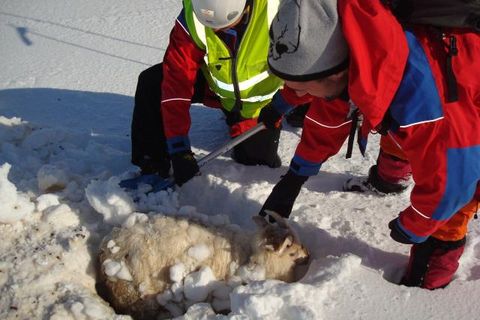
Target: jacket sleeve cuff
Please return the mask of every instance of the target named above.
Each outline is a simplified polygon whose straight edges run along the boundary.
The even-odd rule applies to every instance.
[[[280,90],[275,93],[275,94],[272,99],[272,104],[273,108],[281,114],[283,115],[291,111],[294,107],[286,101],[282,95]]]
[[[311,162],[307,160],[304,159],[298,155],[295,155],[291,161],[290,166],[290,170],[297,175],[302,176],[313,176],[318,174],[321,167],[322,163]]]
[[[421,236],[417,235],[410,231],[402,224],[401,219],[396,219],[395,223],[398,228],[403,234],[405,236],[412,242],[415,243],[421,243],[425,241],[430,237],[428,236]]]
[[[191,150],[191,147],[190,142],[188,136],[180,136],[178,137],[174,137],[167,139],[167,145],[168,153],[171,155],[177,153]]]

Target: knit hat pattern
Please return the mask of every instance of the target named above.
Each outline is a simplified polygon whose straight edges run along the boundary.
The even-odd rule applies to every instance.
[[[279,9],[270,26],[270,43],[268,61],[271,72],[285,80],[296,81],[307,81],[324,78],[345,69],[348,65],[348,49],[347,44],[343,36],[337,10],[337,0],[282,0]]]

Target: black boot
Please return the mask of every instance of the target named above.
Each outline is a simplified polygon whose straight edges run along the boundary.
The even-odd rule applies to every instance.
[[[369,174],[367,178],[352,178],[346,181],[343,187],[343,191],[351,191],[358,192],[373,191],[384,194],[399,193],[403,191],[407,188],[407,185],[402,184],[398,183],[391,183],[384,180],[378,175],[377,165],[373,165],[369,170]]]
[[[277,153],[281,128],[277,128],[273,129],[266,129],[259,132],[252,136],[235,147],[234,147],[231,157],[237,162],[246,165],[266,165],[272,168],[277,168],[281,166],[281,160]]]
[[[399,193],[403,191],[407,188],[407,185],[404,185],[400,183],[394,183],[388,182],[384,180],[378,175],[377,166],[378,165],[374,165],[370,168],[369,173],[369,175],[367,181],[368,184],[376,190],[377,190],[382,193],[388,194],[393,193]]]

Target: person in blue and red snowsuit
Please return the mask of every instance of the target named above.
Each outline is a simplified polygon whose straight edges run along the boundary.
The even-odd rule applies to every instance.
[[[269,64],[271,71],[284,80],[288,89],[283,93],[286,100],[293,104],[312,101],[304,122],[302,137],[286,175],[275,186],[259,213],[265,217],[267,209],[288,217],[303,184],[309,177],[318,173],[322,163],[337,152],[348,136],[357,114],[363,116],[361,135],[364,139],[371,130],[383,134],[383,148],[409,164],[414,182],[410,198],[411,204],[389,223],[391,238],[398,242],[412,245],[408,267],[401,283],[406,285],[434,289],[444,287],[452,280],[465,245],[468,222],[477,210],[480,197],[480,79],[480,35],[472,30],[466,29],[444,28],[441,35],[430,27],[418,25],[404,30],[391,11],[379,1],[363,0],[326,0],[320,1],[284,0],[271,26]],[[457,98],[451,100],[446,67],[448,60],[456,78]],[[405,173],[400,164],[397,174],[400,178]],[[452,41],[456,41],[456,51],[452,52]]]

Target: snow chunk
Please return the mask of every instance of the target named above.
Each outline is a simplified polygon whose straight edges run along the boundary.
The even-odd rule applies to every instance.
[[[120,279],[127,281],[132,281],[133,279],[133,278],[129,270],[124,261],[121,261],[121,267],[117,274],[115,276]]]
[[[36,200],[36,209],[41,212],[50,207],[56,206],[60,204],[59,197],[58,195],[50,194],[46,194],[39,196]]]
[[[5,163],[0,168],[0,223],[13,223],[21,220],[25,217],[33,212],[35,208],[35,206],[26,195],[17,191],[16,186],[8,180],[8,175],[11,168],[11,164]]]
[[[170,268],[169,272],[171,281],[176,282],[181,282],[183,279],[185,275],[185,265],[182,263],[178,263],[176,264]]]
[[[68,184],[69,178],[67,174],[63,169],[51,164],[46,164],[39,169],[37,173],[37,180],[39,189],[43,192],[53,192],[65,189],[66,185]]]
[[[210,257],[211,255],[211,251],[209,247],[205,244],[199,244],[189,248],[187,252],[188,255],[193,258],[200,262],[201,262]]]
[[[218,319],[217,316],[208,303],[198,303],[188,308],[187,313],[183,315],[182,319],[187,320],[196,320],[201,319],[203,320]]]
[[[185,277],[184,282],[184,291],[185,297],[189,300],[196,302],[203,301],[207,299],[208,295],[213,288],[212,288],[216,279],[212,271],[209,267],[203,267],[197,272],[191,273]]]
[[[125,263],[122,260],[120,263],[116,261],[110,260],[112,259],[108,259],[103,262],[103,269],[105,274],[110,277],[114,277],[127,281],[131,281],[134,279],[133,278]]]
[[[56,206],[50,207],[44,211],[44,217],[45,221],[57,227],[65,227],[76,226],[80,224],[80,221],[78,215],[74,213],[70,207],[66,204],[61,204]]]
[[[149,216],[143,213],[135,212],[131,214],[130,214],[124,222],[123,221],[122,227],[129,228],[133,227],[136,223],[143,223],[147,221]]]
[[[117,262],[110,259],[108,259],[104,261],[103,264],[104,271],[107,276],[112,277],[116,275],[120,270],[122,268],[121,264]]]
[[[87,199],[91,206],[99,213],[103,215],[104,221],[110,224],[122,224],[135,209],[135,205],[129,195],[118,185],[119,181],[117,177],[113,177],[106,181],[92,181],[85,190]]]

